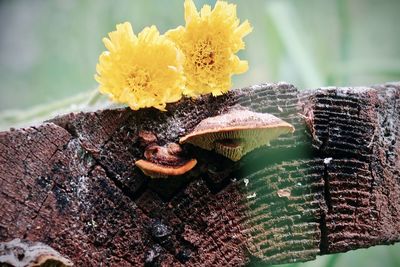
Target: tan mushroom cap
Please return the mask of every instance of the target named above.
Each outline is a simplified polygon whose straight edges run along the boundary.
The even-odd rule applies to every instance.
[[[181,175],[189,171],[194,168],[197,163],[197,159],[192,159],[181,165],[177,166],[162,165],[145,160],[142,159],[135,162],[135,165],[139,167],[143,172],[144,174],[153,178],[160,178],[170,176],[176,176]]]
[[[245,155],[251,151],[262,146],[269,145],[270,141],[275,139],[282,134],[293,133],[295,129],[292,125],[273,115],[265,113],[258,113],[247,110],[231,110],[228,113],[205,119],[198,124],[192,132],[180,139],[180,143],[190,143],[207,150],[214,150],[218,153],[223,155],[234,161],[240,160]]]
[[[19,239],[15,239],[8,242],[0,242],[0,266],[27,266],[31,267],[44,266],[51,266],[68,267],[73,266],[72,261],[65,257],[55,250],[47,245],[39,242],[33,242]]]

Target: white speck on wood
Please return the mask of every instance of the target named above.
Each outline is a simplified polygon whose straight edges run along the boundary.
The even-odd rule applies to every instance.
[[[257,195],[255,192],[252,194],[247,196],[247,199],[255,198]]]
[[[277,192],[278,196],[281,197],[287,197],[287,198],[291,196],[291,190],[289,189],[279,189]]]

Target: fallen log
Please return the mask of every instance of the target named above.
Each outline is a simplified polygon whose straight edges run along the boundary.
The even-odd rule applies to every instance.
[[[185,100],[168,106],[167,113],[151,109],[135,111],[129,109],[103,110],[87,113],[72,113],[55,118],[40,125],[0,132],[0,243],[18,238],[41,242],[50,246],[71,260],[78,266],[99,266],[103,263],[112,266],[160,265],[165,266],[210,266],[214,265],[239,266],[258,261],[272,264],[311,260],[320,255],[347,251],[379,244],[391,244],[400,240],[400,82],[362,88],[325,88],[299,92],[294,86],[284,83],[259,85],[231,91],[227,95],[216,97],[205,96],[197,100]],[[186,153],[196,158],[198,163],[188,174],[161,179],[152,179],[143,174],[133,162],[144,157],[139,132],[146,131],[155,133],[161,145],[178,141],[180,137],[194,128],[202,119],[226,112],[231,107],[239,104],[256,112],[270,113],[292,124],[296,129],[293,134],[283,135],[266,147],[255,150],[237,162],[233,162],[215,153],[189,145],[182,146]]]

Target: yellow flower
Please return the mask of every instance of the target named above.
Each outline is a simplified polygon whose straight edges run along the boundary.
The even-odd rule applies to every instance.
[[[231,88],[231,76],[234,74],[239,74],[248,70],[248,62],[241,60],[234,54],[245,47],[242,38],[252,31],[252,28],[247,20],[240,25],[236,13],[236,5],[227,3],[223,1],[217,1],[213,11],[209,5],[204,5],[199,14],[192,0],[186,0],[184,4],[186,27],[179,27],[166,33],[167,37],[176,42],[185,55],[184,71],[187,79],[184,94],[193,97],[203,94],[211,93],[215,96],[225,93]]]
[[[129,105],[131,109],[135,110],[146,107],[154,107],[160,110],[165,110],[166,103],[175,102],[179,100],[182,96],[182,91],[185,85],[185,79],[183,73],[184,56],[175,43],[160,34],[155,26],[146,27],[137,37],[133,32],[130,22],[116,25],[116,31],[110,32],[109,38],[104,38],[103,41],[108,51],[103,52],[99,58],[99,63],[96,68],[97,72],[95,78],[100,84],[99,89],[101,93],[109,95],[111,99],[119,103],[124,103]]]

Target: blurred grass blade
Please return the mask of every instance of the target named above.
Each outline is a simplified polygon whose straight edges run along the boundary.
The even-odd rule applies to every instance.
[[[343,65],[345,65],[348,63],[350,55],[351,39],[349,16],[349,12],[348,7],[347,0],[337,0],[336,2],[338,10],[340,34],[340,60]],[[341,85],[349,84],[349,72],[342,72],[340,76],[341,78]]]
[[[12,126],[17,127],[24,125],[42,121],[62,113],[81,111],[91,107],[95,107],[102,103],[104,98],[97,89],[82,93],[72,97],[64,99],[63,100],[44,105],[37,106],[26,110],[11,110],[0,112],[0,130],[8,128]]]
[[[293,9],[293,7],[284,1],[273,1],[266,4],[267,13],[271,18],[288,53],[291,58],[291,62],[297,66],[297,69],[304,81],[304,85],[309,88],[318,87],[324,84],[320,74],[316,66],[309,53],[310,49],[306,49],[305,44],[301,38],[301,34],[295,30],[294,24],[299,22]]]

